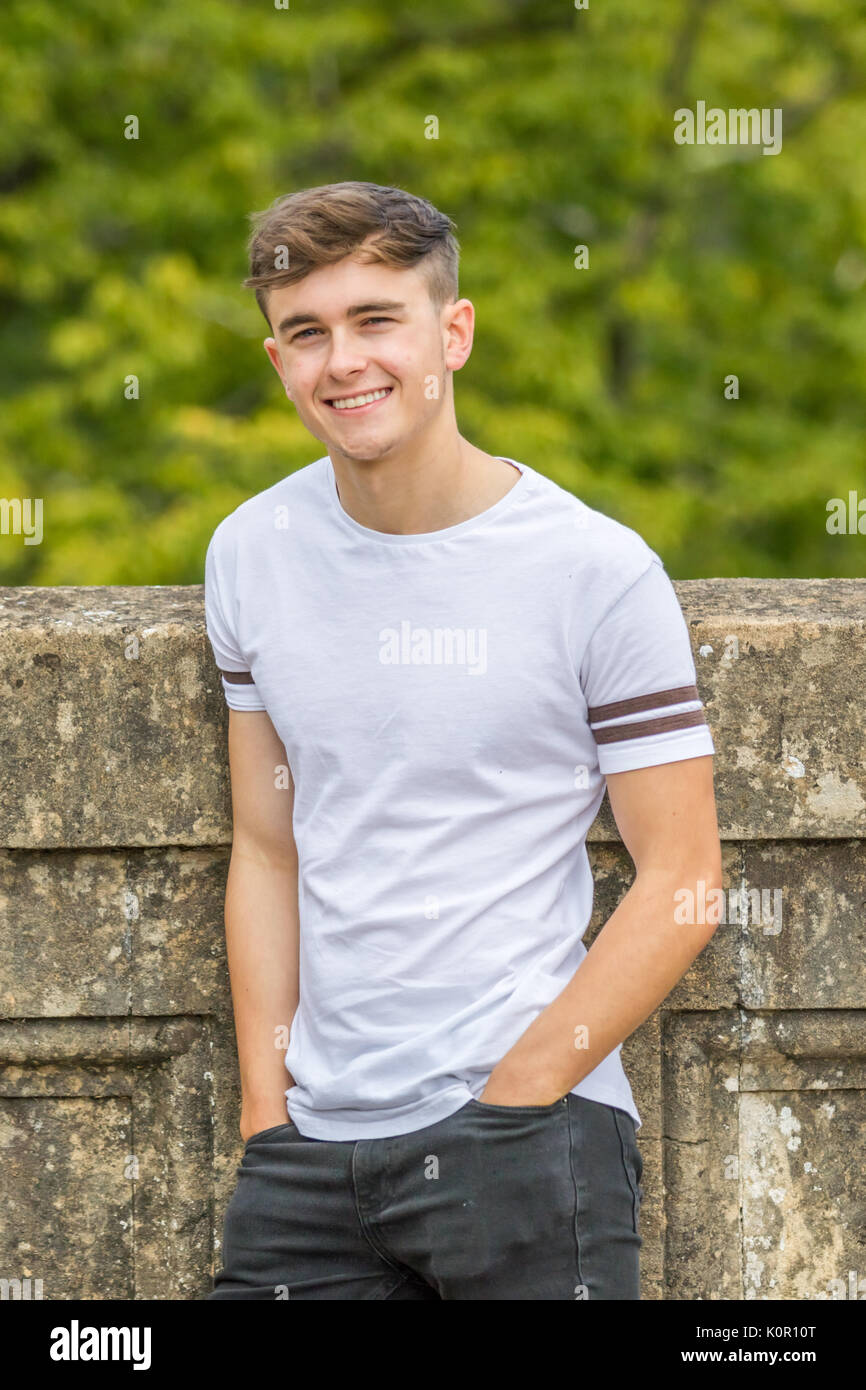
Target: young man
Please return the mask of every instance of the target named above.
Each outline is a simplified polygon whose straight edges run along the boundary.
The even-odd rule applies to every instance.
[[[634,1134],[640,1121],[619,1056],[621,1044],[660,1004],[713,934],[713,922],[682,923],[675,893],[722,884],[710,736],[697,690],[687,627],[661,560],[633,530],[587,507],[523,461],[488,455],[458,432],[452,380],[472,351],[474,306],[457,295],[457,246],[449,219],[424,200],[392,187],[349,182],[294,193],[256,217],[248,278],[272,332],[263,345],[302,421],[326,454],[238,506],[215,530],[206,558],[206,624],[228,703],[234,831],[226,900],[227,945],[241,1074],[244,1153],[225,1223],[222,1263],[210,1299],[637,1299],[641,1160]],[[588,952],[582,944],[594,894],[585,841],[606,786],[636,877]]]

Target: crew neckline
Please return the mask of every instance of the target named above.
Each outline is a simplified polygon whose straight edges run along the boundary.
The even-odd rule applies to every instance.
[[[394,545],[407,545],[446,541],[486,525],[506,511],[516,501],[526,495],[531,471],[528,466],[506,456],[494,456],[516,467],[520,475],[511,489],[493,505],[474,516],[452,526],[425,533],[401,534],[381,532],[365,526],[358,522],[346,512],[339,498],[333,465],[329,455],[324,455],[322,475],[333,513],[344,527],[372,542]]]

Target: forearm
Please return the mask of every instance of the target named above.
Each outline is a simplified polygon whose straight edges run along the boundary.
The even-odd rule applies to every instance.
[[[280,1114],[286,1115],[285,1092],[294,1082],[284,1062],[290,1026],[298,1005],[298,946],[299,938],[297,860],[271,861],[233,847],[226,889],[225,916],[227,954],[234,1013],[244,1113],[263,1118],[260,1128],[279,1121]]]
[[[686,924],[675,921],[677,889],[696,888],[697,875],[687,876],[649,870],[640,873],[593,943],[568,985],[533,1021],[493,1071],[481,1098],[493,1104],[546,1104],[568,1093],[657,1009],[713,935],[714,922]],[[717,874],[705,875],[707,891],[719,885]]]

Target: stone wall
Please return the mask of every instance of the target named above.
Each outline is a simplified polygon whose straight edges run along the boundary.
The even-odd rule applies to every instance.
[[[205,633],[202,588],[194,587],[0,588],[0,785],[0,1141],[6,1202],[0,1241],[0,1280],[29,1280],[45,1299],[201,1299],[210,1289],[225,1208],[240,1159],[238,1076],[224,943],[223,896],[231,839],[226,706]],[[625,1042],[623,1056],[642,1118],[644,1299],[822,1299],[866,1296],[866,1198],[863,1151],[866,1063],[864,719],[866,580],[746,580],[684,581],[675,585],[692,633],[699,686],[716,744],[715,771],[729,908],[712,941],[656,1014]],[[597,890],[588,944],[629,884],[632,869],[605,802],[589,839]],[[765,914],[734,921],[737,891],[763,890]]]

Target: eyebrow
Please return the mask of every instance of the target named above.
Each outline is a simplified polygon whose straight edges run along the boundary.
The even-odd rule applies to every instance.
[[[346,318],[352,318],[365,314],[382,310],[395,311],[402,311],[406,307],[404,303],[390,300],[381,301],[350,306],[346,312]],[[282,320],[278,326],[278,334],[282,335],[301,324],[316,323],[322,322],[315,313],[301,311]]]

